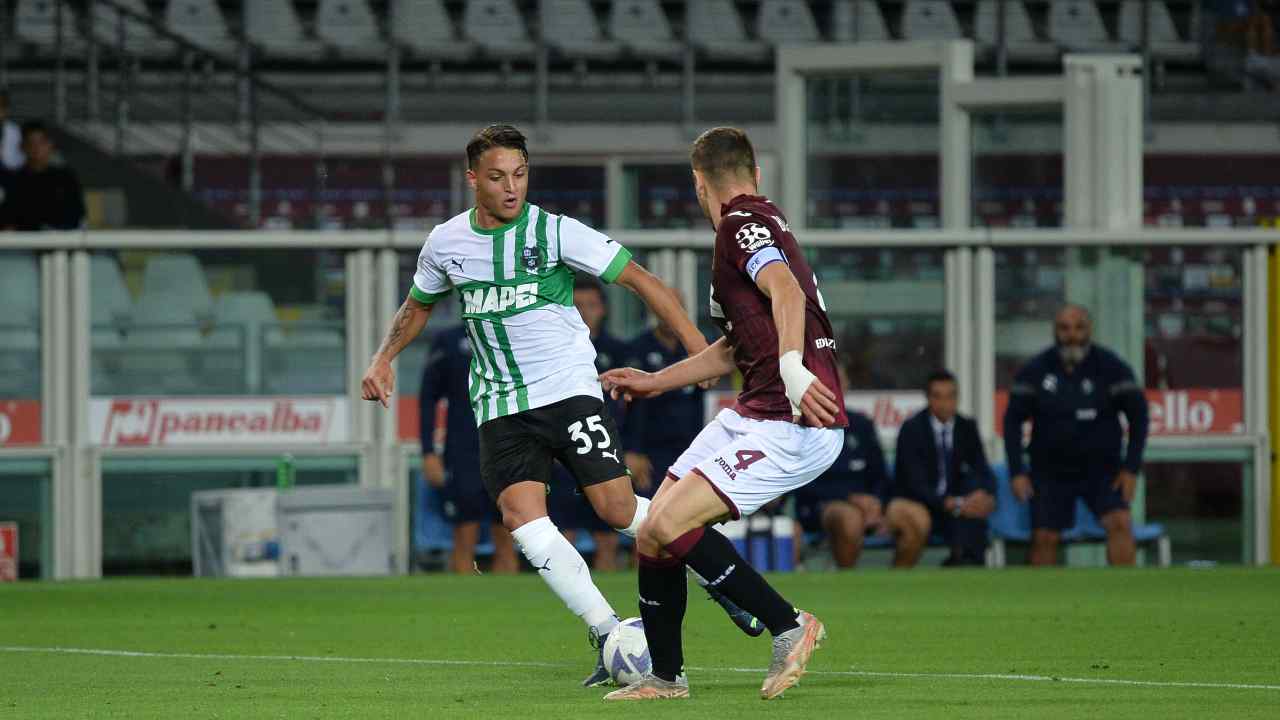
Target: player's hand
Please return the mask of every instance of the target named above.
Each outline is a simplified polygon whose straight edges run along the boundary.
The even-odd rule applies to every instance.
[[[1028,474],[1020,474],[1011,479],[1011,488],[1014,495],[1018,500],[1025,503],[1035,494]]]
[[[434,453],[430,453],[423,456],[422,466],[424,478],[430,486],[438,489],[444,487],[445,476],[443,462],[440,455]]]
[[[1112,484],[1112,488],[1120,491],[1125,502],[1131,503],[1136,490],[1137,478],[1135,474],[1127,470],[1121,470],[1117,474]]]
[[[644,399],[653,397],[662,393],[654,374],[630,367],[613,369],[601,374],[599,379],[605,391],[615,400],[622,398],[629,402],[635,399]]]
[[[652,471],[652,463],[647,455],[634,452],[625,452],[624,459],[626,464],[631,473],[631,477],[634,488],[641,491],[648,491],[653,486]]]
[[[394,387],[395,373],[390,363],[384,360],[375,359],[368,368],[362,380],[362,396],[364,400],[381,402],[384,408],[389,408],[389,401]]]
[[[799,412],[807,423],[815,427],[829,427],[834,424],[836,416],[839,411],[835,394],[822,383],[819,379],[815,378],[806,390],[799,406]],[[796,409],[793,405],[793,414]]]
[[[984,490],[976,490],[965,497],[961,514],[964,518],[979,519],[987,517],[994,510],[995,506],[994,497]]]

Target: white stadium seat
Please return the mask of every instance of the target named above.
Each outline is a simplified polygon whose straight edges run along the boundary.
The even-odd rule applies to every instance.
[[[833,8],[833,39],[839,42],[887,42],[892,40],[886,21],[877,3],[873,0],[839,0]]]
[[[463,61],[475,55],[475,44],[461,39],[442,0],[392,0],[390,8],[390,35],[392,40],[413,55],[436,60],[448,60]]]
[[[293,6],[291,0],[254,0],[244,4],[245,27],[244,32],[246,39],[268,57],[291,59],[318,59],[324,55],[324,47],[306,34]]]
[[[1035,61],[1046,61],[1058,57],[1058,51],[1055,45],[1042,41],[1036,36],[1028,13],[1024,3],[1019,0],[1006,0],[1004,4],[1004,29],[1006,50],[1010,58]],[[997,14],[998,0],[981,0],[977,6],[975,20],[975,39],[983,50],[992,50],[998,41]]]
[[[58,22],[54,0],[18,0],[14,13],[14,34],[18,41],[35,46],[38,51],[51,54],[56,47]],[[84,40],[76,25],[76,14],[68,3],[63,2],[62,31],[64,49],[68,51],[81,51],[84,47]]]
[[[568,58],[595,60],[608,60],[616,58],[621,53],[621,45],[604,37],[598,20],[588,0],[540,0],[539,5],[541,36],[546,43]]]
[[[909,0],[904,7],[902,18],[902,34],[904,40],[950,40],[964,37],[950,2],[940,0]]]
[[[98,43],[114,51],[119,47],[119,29],[122,19],[125,33],[124,49],[129,54],[146,57],[160,57],[173,54],[177,48],[173,42],[158,35],[151,24],[134,18],[132,15],[121,13],[112,5],[104,3],[94,3],[91,26],[94,37]],[[119,0],[118,5],[133,14],[150,17],[150,12],[146,4],[141,0]]]
[[[711,58],[721,60],[763,61],[769,57],[770,49],[762,42],[748,38],[744,24],[732,0],[701,0],[686,5],[688,32],[689,41]]]
[[[132,318],[132,298],[126,286],[119,265],[113,257],[101,254],[93,254],[90,259],[91,326],[95,329],[110,329],[110,326],[122,327],[128,325]]]
[[[1048,27],[1049,39],[1070,50],[1105,52],[1123,51],[1124,45],[1113,42],[1108,33],[1098,8],[1092,0],[1061,0],[1050,3]]]
[[[190,292],[182,291],[145,292],[134,307],[134,323],[125,338],[118,357],[120,391],[162,394],[196,392],[200,387],[191,371],[202,344],[200,326]]]
[[[804,0],[763,0],[760,7],[756,25],[758,38],[774,45],[816,43],[822,40],[808,3]]]
[[[513,0],[472,0],[466,3],[463,22],[464,36],[480,45],[488,55],[502,59],[528,59],[534,56],[536,47],[530,38],[524,19]]]
[[[238,47],[238,42],[230,33],[226,22],[216,0],[170,0],[166,12],[166,25],[170,31],[204,50],[220,55],[227,56],[234,55]]]
[[[181,303],[197,318],[206,318],[212,313],[212,301],[205,273],[196,256],[184,253],[170,253],[148,256],[144,270],[143,295],[150,297],[169,296],[182,297]],[[135,321],[144,322],[136,315],[144,311],[141,299],[135,308]]]
[[[657,0],[614,0],[610,7],[609,26],[610,36],[622,44],[636,56],[649,59],[681,60],[685,45],[674,37],[668,18]]]
[[[1150,4],[1150,43],[1153,56],[1161,59],[1184,60],[1194,60],[1200,56],[1200,47],[1198,42],[1184,42],[1178,34],[1173,19],[1165,2],[1154,0]],[[1140,50],[1142,43],[1142,1],[1127,0],[1121,4],[1119,22],[1119,38],[1135,50]]]
[[[5,251],[0,253],[0,278],[4,278],[0,285],[0,308],[3,308],[3,315],[0,319],[0,324],[24,326],[31,325],[38,326],[40,321],[39,265],[34,255],[24,252]]]
[[[229,368],[243,372],[241,380],[248,392],[259,392],[261,387],[261,371],[264,336],[268,331],[273,331],[278,322],[273,302],[265,292],[226,292],[216,301],[214,313],[215,327],[206,339],[206,345],[212,352],[205,359],[204,366],[206,370],[218,370]],[[227,357],[226,352],[241,353]]]
[[[316,17],[316,34],[319,39],[337,51],[341,57],[370,60],[381,60],[386,58],[387,46],[377,22],[366,0],[321,0]]]

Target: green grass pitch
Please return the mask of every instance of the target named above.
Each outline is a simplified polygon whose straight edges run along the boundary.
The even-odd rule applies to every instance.
[[[592,661],[583,629],[532,573],[512,578],[425,576],[384,579],[246,581],[138,580],[0,586],[0,718],[581,718],[1033,718],[1280,718],[1280,571],[1220,568],[1216,570],[930,571],[775,575],[783,595],[825,620],[830,635],[800,686],[768,704],[757,695],[769,654],[768,640],[743,637],[696,586],[691,586],[685,633],[692,699],[659,703],[604,704],[604,690],[579,687]],[[601,588],[624,616],[637,614],[633,573],[600,576]],[[113,651],[95,655],[69,649]]]

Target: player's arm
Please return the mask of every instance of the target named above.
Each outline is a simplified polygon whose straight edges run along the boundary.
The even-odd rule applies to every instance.
[[[705,338],[689,318],[682,305],[677,292],[632,259],[624,267],[615,282],[636,294],[657,317],[675,332],[687,353],[692,356],[701,352],[708,346]]]
[[[780,261],[773,261],[763,266],[756,274],[756,284],[771,301],[772,313],[779,339],[779,371],[794,413],[816,427],[827,427],[833,423],[839,410],[834,393],[803,366],[806,297],[787,264]]]
[[[652,397],[674,389],[696,384],[705,380],[721,377],[735,369],[732,347],[724,336],[699,353],[667,367],[655,374],[632,368],[619,368],[605,372],[600,377],[603,387],[615,399],[622,397],[629,400]]]
[[[395,374],[391,364],[395,357],[417,337],[425,327],[434,307],[434,303],[426,303],[419,299],[411,292],[393,318],[389,329],[380,346],[374,355],[362,381],[362,397],[366,400],[381,402],[384,407],[389,407],[389,401],[394,385]]]
[[[447,373],[448,355],[441,343],[437,341],[425,365],[419,393],[420,429],[420,444],[422,451],[422,465],[424,477],[431,486],[439,488],[444,486],[444,469],[443,460],[434,443],[437,420],[436,408],[444,393],[445,380]]]
[[[1032,375],[1025,367],[1015,378],[1009,393],[1009,400],[1003,420],[1003,431],[1007,465],[1013,494],[1021,501],[1026,502],[1034,493],[1024,462],[1023,424],[1034,416],[1036,400],[1034,385],[1030,382]]]

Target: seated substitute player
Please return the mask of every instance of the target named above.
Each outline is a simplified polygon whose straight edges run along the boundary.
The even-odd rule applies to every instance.
[[[817,479],[794,492],[797,519],[806,532],[822,532],[828,540],[836,566],[843,569],[854,567],[859,559],[865,534],[881,527],[883,518],[881,497],[887,489],[888,482],[885,459],[876,427],[870,419],[861,413],[849,411],[849,423],[840,453],[831,468]],[[847,382],[842,368],[840,381]]]
[[[479,438],[467,392],[472,356],[472,349],[464,327],[460,325],[441,331],[435,338],[425,365],[419,395],[421,446],[423,450],[423,476],[427,483],[441,491],[444,517],[452,524],[452,547],[449,564],[450,572],[470,575],[475,565],[475,551],[479,539],[481,523],[491,524],[494,547],[493,573],[515,573],[519,570],[511,534],[498,522],[493,502],[480,479]],[[435,447],[434,438],[437,425],[436,407],[441,398],[447,401],[444,442],[442,450]]]
[[[773,635],[772,661],[761,689],[761,697],[771,700],[796,683],[826,630],[819,619],[784,600],[711,524],[729,517],[736,519],[809,482],[827,470],[839,454],[847,422],[838,375],[834,338],[812,270],[779,209],[757,193],[759,174],[752,145],[742,130],[720,127],[706,131],[692,144],[691,161],[698,199],[716,231],[712,271],[711,316],[726,334],[701,353],[654,374],[628,367],[603,374],[609,392],[643,399],[739,369],[744,385],[733,408],[722,410],[678,459],[663,482],[638,533],[640,606],[653,669],[638,681],[606,696],[607,701],[689,697],[689,685],[683,671],[681,627],[687,603],[686,564],[741,608],[757,617]]]
[[[1030,499],[1033,533],[1029,559],[1032,565],[1055,565],[1061,532],[1075,524],[1076,499],[1082,498],[1101,523],[1107,533],[1107,558],[1110,565],[1134,565],[1136,552],[1129,506],[1135,491],[1149,427],[1147,402],[1131,368],[1113,352],[1092,343],[1092,320],[1086,308],[1069,303],[1057,313],[1054,323],[1055,344],[1030,360],[1015,374],[1004,419],[1004,437],[1013,494],[1024,502]],[[1032,420],[1029,475],[1023,457],[1023,423]],[[1126,433],[1118,419],[1123,412],[1128,424],[1127,445],[1122,459],[1121,451]]]
[[[895,471],[885,520],[896,541],[894,567],[912,567],[916,565],[932,533],[942,535],[952,552],[943,565],[983,565],[988,533],[987,518],[994,509],[994,476],[988,463],[976,422],[957,413],[957,382],[950,372],[942,370],[930,375],[926,383],[927,407],[906,421],[900,429],[895,454]]]
[[[423,330],[435,304],[456,289],[474,355],[468,391],[480,434],[481,478],[518,547],[561,600],[586,623],[595,646],[619,623],[615,612],[595,586],[580,554],[547,517],[545,484],[550,481],[553,458],[568,466],[596,511],[613,527],[633,535],[646,515],[648,500],[637,500],[623,462],[618,432],[604,405],[588,332],[572,302],[574,271],[589,273],[633,290],[653,312],[674,326],[687,352],[705,350],[706,341],[682,311],[676,293],[633,261],[629,252],[608,237],[571,218],[550,213],[526,202],[529,168],[525,137],[511,125],[493,125],[480,130],[467,145],[468,182],[475,193],[475,207],[433,228],[420,254],[412,287],[362,380],[362,397],[388,405],[394,385],[393,359]],[[595,686],[609,681],[598,651],[595,671],[583,683]]]

